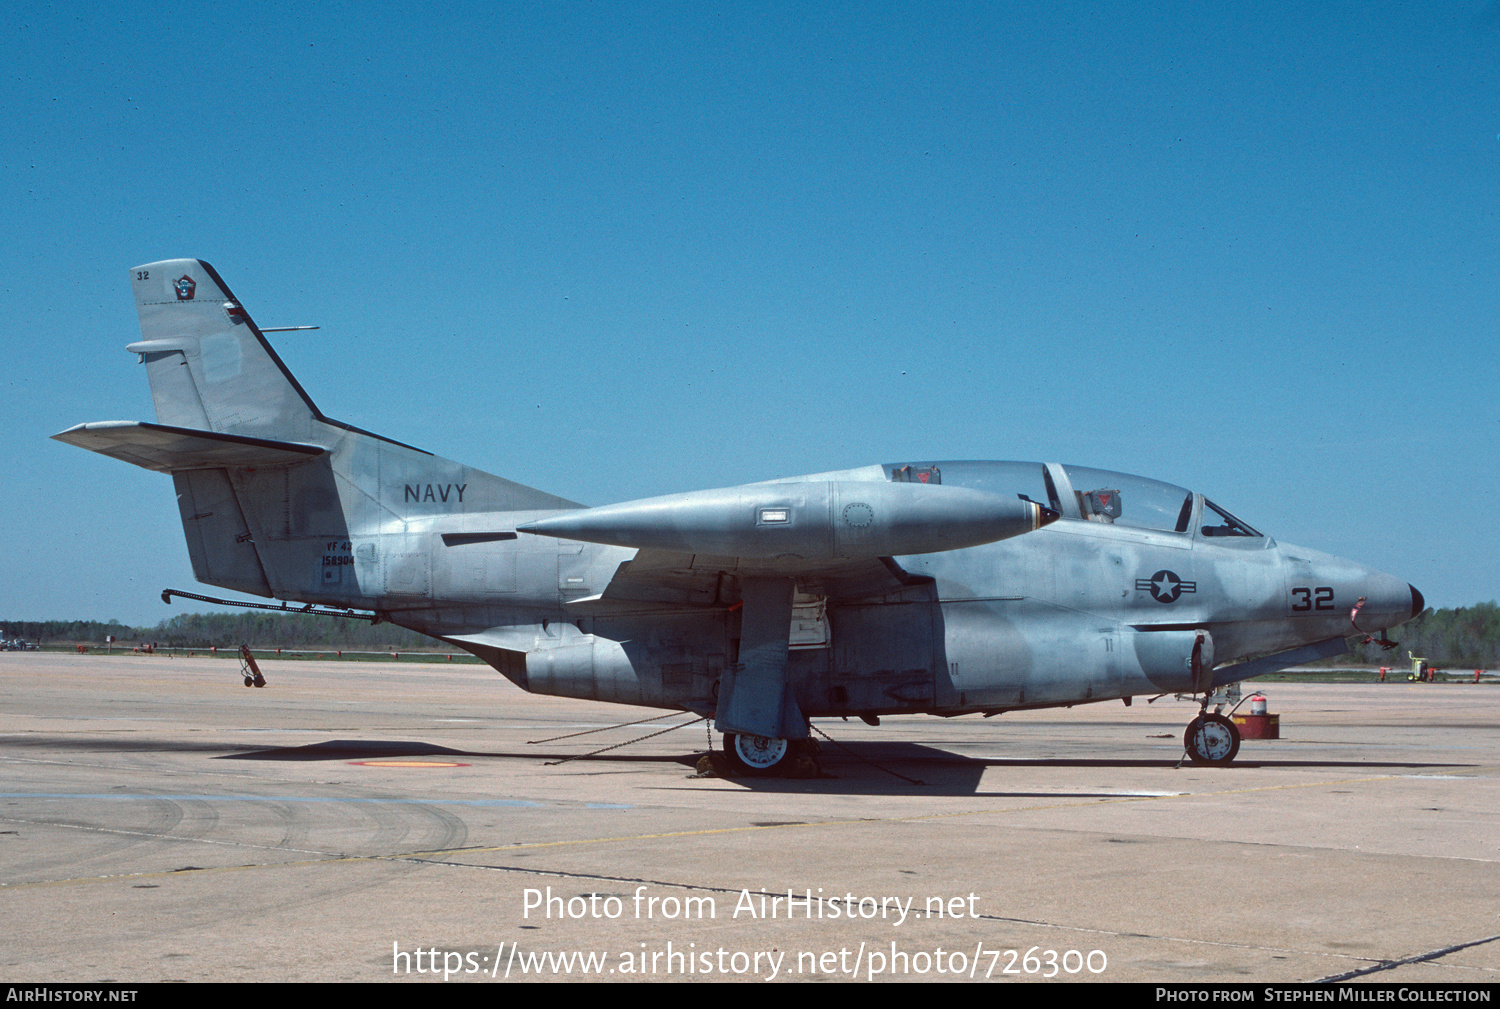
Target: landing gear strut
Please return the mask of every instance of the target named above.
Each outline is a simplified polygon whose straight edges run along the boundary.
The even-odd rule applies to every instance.
[[[1238,752],[1241,740],[1238,728],[1231,719],[1216,713],[1203,712],[1188,725],[1184,737],[1184,745],[1187,755],[1193,763],[1207,765],[1226,765],[1233,761]]]

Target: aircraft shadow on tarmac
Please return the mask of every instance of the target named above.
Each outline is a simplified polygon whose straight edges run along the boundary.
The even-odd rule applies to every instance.
[[[438,745],[411,741],[359,740],[332,740],[303,746],[270,748],[222,755],[215,759],[285,761],[322,761],[386,759],[402,757],[424,757],[429,756],[468,757],[503,756],[505,754],[488,754],[464,751]]]
[[[728,779],[756,792],[824,791],[855,794],[941,794],[1001,797],[1114,798],[1135,794],[1129,788],[1080,791],[1038,791],[980,790],[981,779],[988,768],[1175,768],[1178,759],[970,757],[918,743],[897,742],[855,743],[822,746],[822,776],[805,778],[735,777]],[[540,751],[535,750],[471,751],[414,741],[390,740],[332,740],[295,747],[280,747],[222,754],[214,759],[281,761],[348,761],[432,757],[475,760],[522,759],[548,764],[565,761],[576,769],[580,765],[676,764],[694,770],[705,751],[699,750],[674,755]],[[1225,768],[1204,768],[1185,763],[1182,768],[1226,772],[1264,768],[1355,769],[1367,772],[1458,769],[1471,765],[1451,763],[1314,760],[1241,760]]]

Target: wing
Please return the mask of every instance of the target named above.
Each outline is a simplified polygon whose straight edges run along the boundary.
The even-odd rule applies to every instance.
[[[688,606],[719,606],[739,610],[739,647],[736,661],[720,680],[714,720],[721,732],[773,739],[804,738],[809,734],[787,672],[798,594],[839,601],[931,591],[932,579],[911,577],[892,557],[955,550],[1033,532],[1059,516],[1034,502],[938,484],[832,479],[748,485],[641,500],[546,517],[517,527],[517,532],[635,548],[633,559],[620,565],[603,593],[567,604],[578,613],[619,614]]]
[[[787,559],[768,560],[641,549],[633,559],[621,564],[602,593],[568,602],[568,608],[580,613],[617,614],[682,607],[733,606],[739,603],[741,578],[792,578],[802,592],[838,601],[887,596],[931,583],[931,578],[909,574],[890,556],[841,561],[799,562]]]

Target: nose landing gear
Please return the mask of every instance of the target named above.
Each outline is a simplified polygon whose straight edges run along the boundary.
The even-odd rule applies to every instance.
[[[1230,718],[1218,713],[1223,707],[1222,699],[1214,713],[1207,710],[1216,697],[1213,691],[1213,640],[1208,630],[1198,631],[1190,656],[1190,665],[1194,694],[1202,697],[1199,714],[1188,726],[1184,735],[1184,753],[1193,763],[1203,765],[1228,765],[1238,753],[1241,739],[1239,730]],[[1234,694],[1238,698],[1238,685],[1231,684]]]
[[[1204,711],[1190,723],[1184,735],[1184,747],[1188,757],[1194,764],[1209,765],[1226,765],[1233,761],[1239,750],[1241,738],[1238,728],[1231,719],[1219,714]]]

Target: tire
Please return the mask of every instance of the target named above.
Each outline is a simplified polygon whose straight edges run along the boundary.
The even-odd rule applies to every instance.
[[[1223,766],[1231,763],[1237,755],[1241,740],[1239,730],[1230,719],[1218,714],[1203,714],[1190,723],[1184,735],[1184,749],[1194,764]]]
[[[726,733],[724,737],[725,754],[734,770],[742,775],[763,777],[783,774],[792,766],[793,748],[788,740],[741,734]]]

